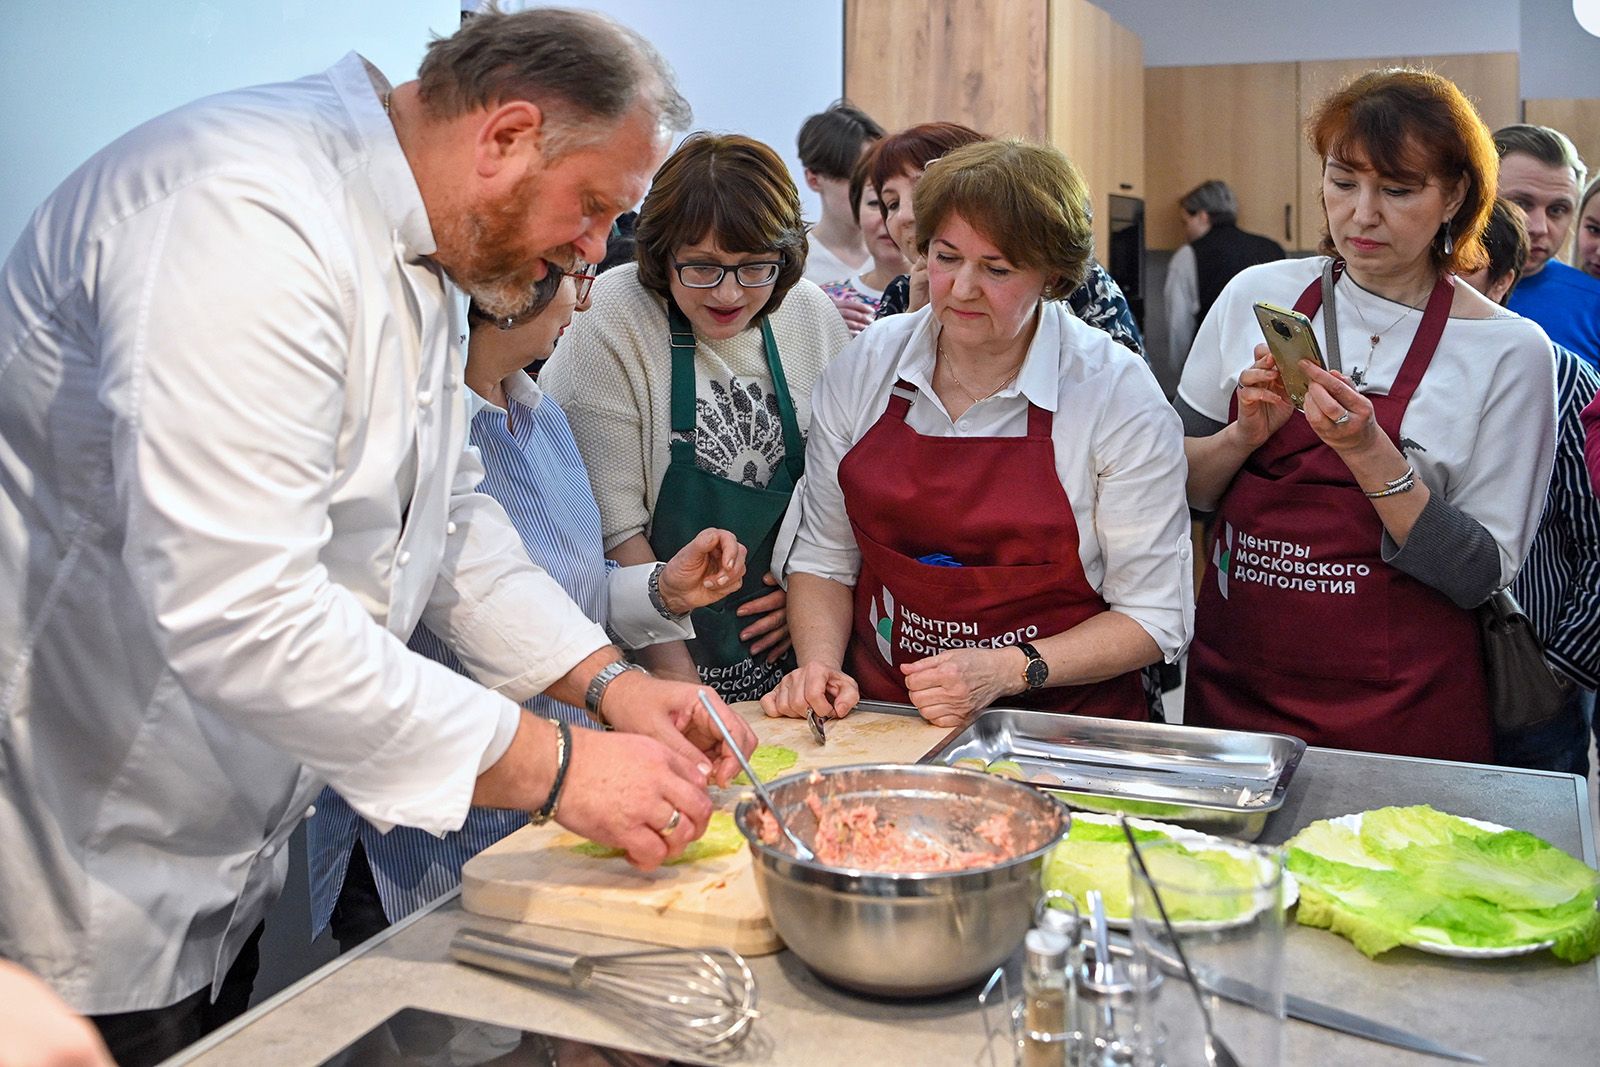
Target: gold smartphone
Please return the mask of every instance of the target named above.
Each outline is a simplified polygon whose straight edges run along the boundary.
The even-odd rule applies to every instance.
[[[1304,399],[1310,383],[1300,363],[1308,360],[1320,367],[1325,367],[1310,320],[1301,313],[1264,302],[1255,302],[1254,310],[1265,339],[1291,401],[1297,409],[1303,410]]]

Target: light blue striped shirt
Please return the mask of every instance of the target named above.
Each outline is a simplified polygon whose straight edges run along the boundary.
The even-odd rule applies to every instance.
[[[481,453],[486,475],[478,488],[500,502],[520,535],[530,558],[558,581],[589,618],[607,626],[617,623],[619,641],[633,646],[693,635],[690,627],[661,620],[649,606],[614,604],[613,596],[643,600],[643,576],[626,582],[626,594],[617,589],[603,551],[600,512],[568,422],[560,407],[523,374],[506,382],[508,412],[482,402],[470,426],[470,441]],[[396,827],[385,835],[364,820],[330,787],[321,793],[307,826],[313,938],[325,927],[342,888],[354,844],[359,840],[366,852],[386,915],[393,922],[458,886],[465,860],[527,823],[526,812],[472,808],[461,830],[438,837],[414,828]],[[524,705],[542,716],[581,726],[595,725],[583,710],[539,694]],[[411,649],[465,674],[464,667],[436,635],[420,627],[408,642]],[[625,630],[620,615],[632,617]]]

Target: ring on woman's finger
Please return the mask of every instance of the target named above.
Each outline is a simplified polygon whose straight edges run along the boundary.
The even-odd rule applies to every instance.
[[[657,833],[664,837],[669,836],[678,826],[681,820],[681,813],[675,808],[674,808],[666,824],[657,830]]]
[[[1347,411],[1333,421],[1333,425],[1343,425],[1349,422],[1351,418],[1351,413]]]

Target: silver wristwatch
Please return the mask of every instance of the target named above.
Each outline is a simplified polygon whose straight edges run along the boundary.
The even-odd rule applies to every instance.
[[[618,660],[607,664],[596,673],[586,688],[585,705],[590,715],[603,725],[608,723],[601,710],[605,694],[611,683],[622,674],[629,671],[639,671],[647,673],[641,665],[624,660]]]
[[[651,604],[662,618],[675,623],[681,621],[686,613],[682,614],[672,612],[667,605],[660,591],[659,584],[660,577],[665,568],[665,563],[657,562],[653,568],[647,580],[647,594]]]

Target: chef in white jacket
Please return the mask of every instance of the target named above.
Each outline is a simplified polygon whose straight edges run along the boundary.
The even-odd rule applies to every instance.
[[[87,161],[40,208],[0,272],[0,592],[0,889],[0,955],[24,963],[100,1026],[120,1063],[154,1062],[243,1008],[253,974],[229,974],[285,877],[284,843],[325,781],[371,821],[446,831],[460,826],[471,802],[526,810],[627,850],[634,863],[652,868],[702,832],[711,809],[704,782],[734,765],[688,687],[622,668],[606,637],[527,556],[498,503],[473,491],[482,471],[466,440],[455,285],[497,317],[527,311],[534,281],[578,257],[599,261],[612,218],[638,200],[688,111],[666,67],[645,41],[599,16],[540,9],[480,17],[430,47],[417,81],[396,87],[354,53],[319,76],[205,98],[135,129]],[[595,710],[623,732],[566,731],[517,707],[538,691]],[[451,645],[477,682],[407,651],[404,641],[421,621]]]

